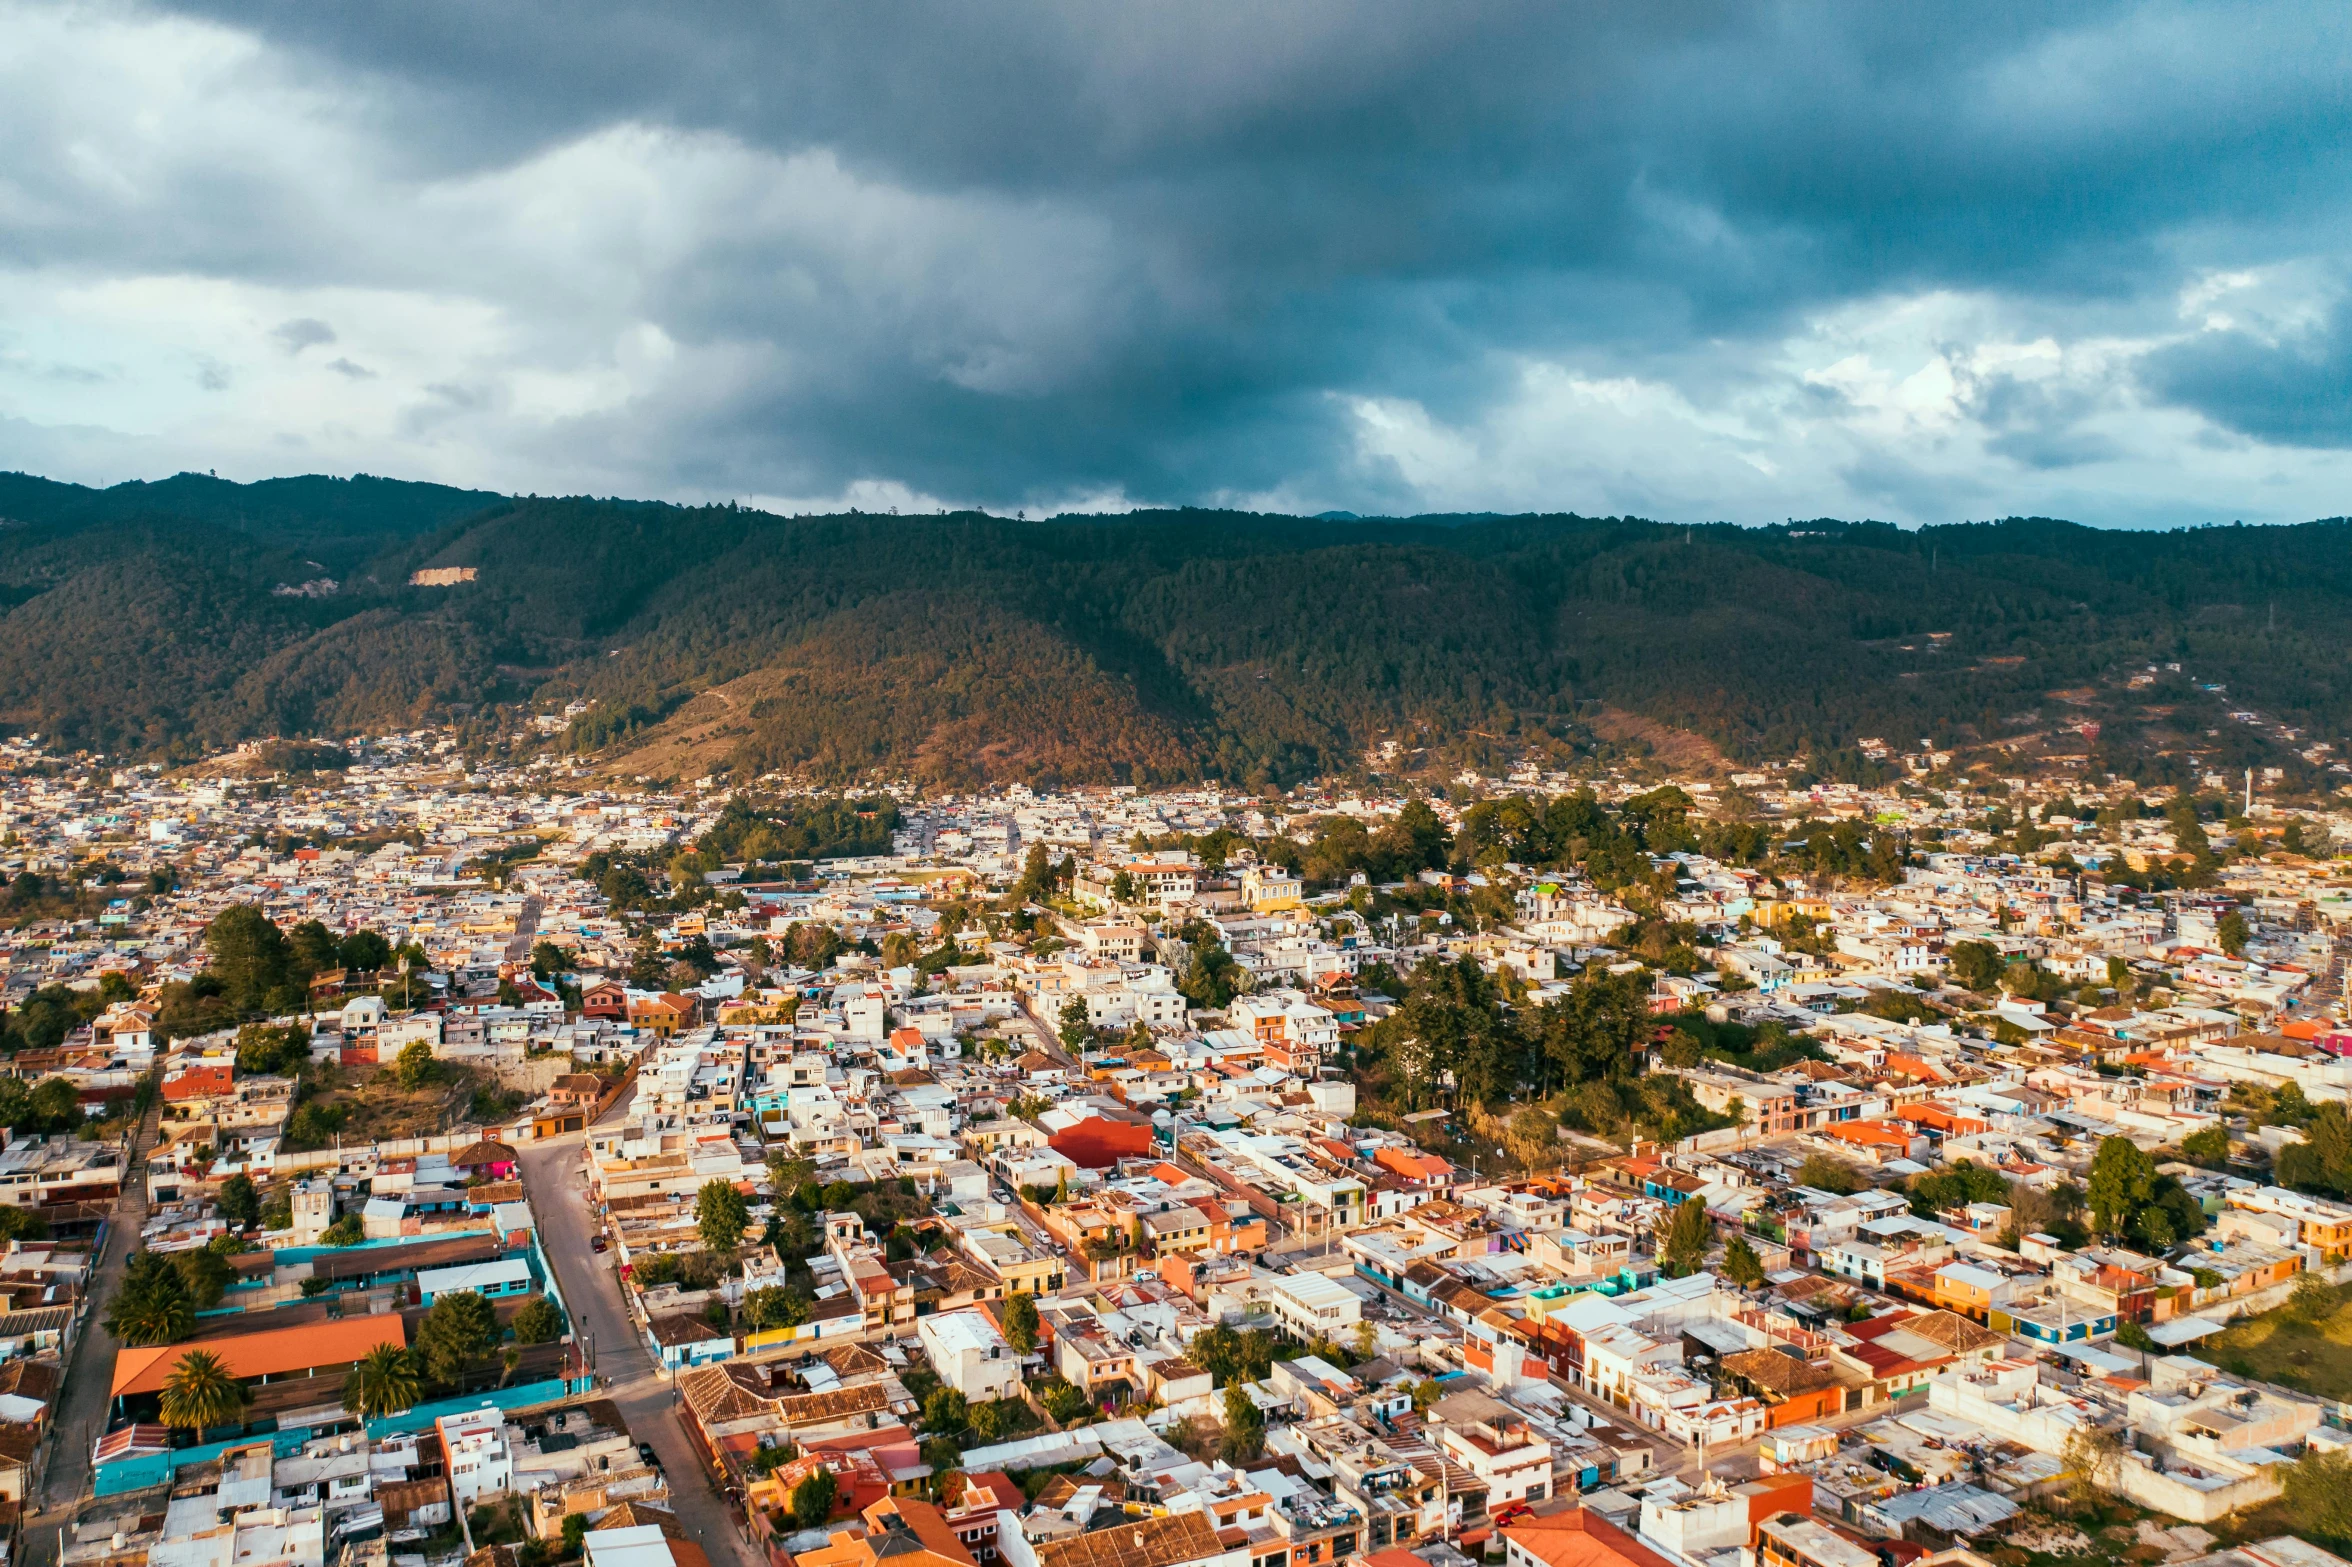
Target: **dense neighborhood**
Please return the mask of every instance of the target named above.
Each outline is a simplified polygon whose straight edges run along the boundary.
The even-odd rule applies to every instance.
[[[493,764],[423,731],[329,748],[254,748],[179,772],[0,742],[7,1074],[0,1082],[0,1508],[10,1557],[111,1567],[862,1567],[901,1556],[923,1567],[1911,1567],[2040,1567],[2040,1557],[2299,1567],[2334,1562],[2293,1520],[2352,1518],[2351,1055],[2341,930],[2352,914],[2352,815],[2217,774],[2159,790],[2109,776],[1957,776],[1941,754],[1871,745],[1862,771],[1468,773],[1437,785],[815,793],[778,778],[628,785],[549,760]]]

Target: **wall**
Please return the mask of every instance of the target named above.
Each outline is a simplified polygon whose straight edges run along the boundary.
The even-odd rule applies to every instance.
[[[594,1391],[597,1378],[582,1377],[573,1379],[553,1379],[430,1404],[368,1422],[365,1429],[371,1439],[423,1430],[443,1415],[489,1406],[509,1411],[554,1402]],[[123,1459],[97,1468],[92,1481],[97,1496],[117,1495],[167,1483],[178,1469],[212,1460],[231,1448],[250,1446],[266,1438],[250,1436],[230,1441]],[[310,1427],[275,1432],[267,1437],[275,1454],[288,1457],[315,1436],[329,1434]]]

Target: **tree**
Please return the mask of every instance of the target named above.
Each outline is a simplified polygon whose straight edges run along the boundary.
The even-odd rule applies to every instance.
[[[2210,1167],[2226,1164],[2230,1151],[2230,1140],[2228,1132],[2220,1126],[2212,1126],[2188,1135],[2181,1142],[2181,1150],[2185,1157],[2198,1164]]]
[[[499,1339],[494,1310],[486,1298],[476,1291],[458,1291],[438,1296],[416,1330],[416,1347],[430,1376],[437,1384],[456,1387],[468,1364],[485,1356]]]
[[[838,1490],[837,1481],[829,1469],[821,1461],[794,1487],[790,1497],[793,1522],[802,1530],[819,1528],[831,1515]]]
[[[1027,1355],[1036,1351],[1039,1317],[1034,1299],[1029,1293],[1017,1293],[1006,1298],[999,1312],[1000,1328],[1008,1346],[1018,1355]]]
[[[202,1432],[239,1421],[250,1399],[246,1388],[229,1371],[219,1356],[201,1349],[189,1349],[181,1355],[161,1390],[159,1415],[168,1427]]]
[[[2324,1450],[2310,1450],[2294,1464],[2278,1470],[2287,1514],[2301,1531],[2340,1552],[2352,1548],[2352,1453],[2342,1449]]]
[[[199,1311],[209,1310],[218,1305],[236,1275],[225,1254],[234,1250],[234,1242],[225,1236],[208,1245],[173,1254],[171,1260],[183,1283],[192,1306]]]
[[[748,1201],[731,1181],[714,1178],[700,1188],[696,1201],[696,1217],[698,1232],[707,1250],[722,1255],[733,1252],[740,1246],[749,1218]]]
[[[1658,1254],[1663,1268],[1673,1277],[1682,1277],[1694,1272],[1703,1264],[1713,1237],[1713,1226],[1703,1202],[1694,1199],[1683,1202],[1660,1217],[1656,1230]]]
[[[560,1338],[564,1330],[563,1314],[551,1299],[543,1295],[534,1295],[515,1312],[510,1324],[518,1343],[529,1345],[553,1342]]]
[[[152,1346],[173,1343],[193,1332],[196,1312],[181,1275],[164,1254],[143,1250],[128,1259],[125,1276],[110,1305],[106,1326],[116,1339],[127,1345]]]
[[[1989,943],[1977,941],[1961,941],[1953,944],[1947,951],[1948,965],[1953,976],[1965,989],[1988,994],[1998,989],[2005,964],[1998,950]]]
[[[251,1225],[259,1220],[261,1208],[259,1194],[252,1180],[244,1174],[237,1174],[225,1181],[216,1199],[216,1207],[223,1218],[236,1225]]]
[[[1243,1383],[1236,1381],[1227,1385],[1223,1399],[1224,1458],[1230,1463],[1247,1463],[1262,1454],[1266,1427],[1264,1414],[1250,1397]]]
[[[1760,1258],[1744,1234],[1735,1234],[1727,1244],[1722,1267],[1723,1276],[1733,1283],[1743,1288],[1753,1289],[1761,1286],[1766,1278]]]
[[[393,1069],[396,1082],[401,1089],[412,1092],[440,1082],[443,1076],[442,1066],[427,1041],[417,1040],[405,1045],[396,1058]]]
[[[2086,1507],[2097,1501],[2099,1491],[2109,1488],[2124,1450],[2123,1440],[2113,1432],[2086,1422],[2079,1423],[2065,1441],[2062,1451],[2062,1461],[2071,1473],[2070,1492],[2076,1505]]]
[[[2298,1275],[2285,1308],[2290,1318],[2315,1327],[2334,1315],[2340,1303],[2340,1295],[2335,1286],[2318,1273],[2306,1271]]]
[[[243,1013],[261,1011],[286,994],[292,956],[282,932],[256,904],[237,904],[218,914],[204,932],[209,970],[221,986],[224,998],[232,1008]]]
[[[377,973],[392,959],[391,942],[374,930],[359,930],[343,938],[338,947],[339,964],[347,970],[368,974]]]
[[[1831,1155],[1813,1152],[1803,1160],[1797,1172],[1796,1179],[1798,1185],[1838,1195],[1850,1194],[1860,1190],[1864,1183],[1860,1175],[1852,1165]]]
[[[1074,1053],[1079,1051],[1092,1035],[1087,1006],[1083,998],[1073,996],[1060,1010],[1058,1017],[1058,1037],[1065,1049]]]
[[[1515,1111],[1506,1125],[1504,1141],[1512,1154],[1524,1167],[1532,1170],[1559,1148],[1558,1122],[1540,1106],[1529,1104]]]
[[[367,1421],[414,1407],[421,1396],[421,1384],[415,1354],[402,1345],[382,1343],[369,1350],[353,1367],[344,1384],[342,1407]]]
[[[962,1433],[969,1425],[969,1411],[965,1396],[954,1388],[942,1385],[930,1393],[923,1405],[923,1428],[932,1434],[953,1436]]]
[[[2216,928],[2216,939],[2224,952],[2234,958],[2242,956],[2246,947],[2249,933],[2247,921],[2241,911],[2233,910],[2219,921]]]
[[[1138,900],[1137,886],[1131,874],[1124,868],[1115,873],[1109,888],[1110,895],[1115,902],[1122,905],[1131,905]]]
[[[2153,1198],[2156,1173],[2151,1159],[2125,1136],[2109,1136],[2102,1141],[2095,1156],[2088,1181],[2088,1200],[2094,1223],[2102,1234],[2112,1237],[2121,1235],[2138,1213]]]
[[[344,1215],[333,1222],[321,1234],[321,1244],[331,1247],[346,1247],[355,1245],[365,1238],[363,1220],[356,1211]]]
[[[571,1513],[564,1518],[560,1534],[562,1554],[568,1558],[577,1558],[584,1553],[585,1536],[589,1528],[587,1516],[583,1513]]]
[[[2277,1177],[2281,1185],[2339,1196],[2352,1195],[2352,1115],[2348,1115],[2344,1105],[2333,1101],[2313,1108],[2288,1103],[2284,1089],[2274,1098],[2272,1118],[2278,1118],[2282,1111],[2299,1116],[2304,1122],[2305,1140],[2282,1147],[2277,1162]]]

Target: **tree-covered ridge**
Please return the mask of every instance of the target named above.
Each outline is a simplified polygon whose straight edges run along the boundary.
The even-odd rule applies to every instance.
[[[2222,765],[2301,763],[2227,713],[2240,707],[2340,742],[2352,721],[2343,650],[2352,644],[2352,533],[2344,522],[2116,535],[2038,518],[1920,530],[1821,522],[1751,530],[1561,516],[1361,523],[1186,510],[1028,522],[984,516],[788,518],[732,507],[506,498],[387,481],[302,479],[242,487],[196,476],[100,492],[0,475],[0,719],[80,745],[161,753],[260,735],[394,727],[453,717],[485,726],[512,705],[584,697],[593,704],[567,737],[578,748],[657,741],[653,759],[851,780],[891,771],[940,780],[1288,779],[1352,766],[1379,739],[1452,767],[1583,741],[1605,711],[1694,730],[1741,759],[1814,753],[1835,771],[1860,738],[1961,745],[2093,727],[2100,759],[2152,782],[2177,782],[2194,747]],[[470,582],[410,587],[420,567],[472,567]],[[334,592],[286,593],[326,573]]]

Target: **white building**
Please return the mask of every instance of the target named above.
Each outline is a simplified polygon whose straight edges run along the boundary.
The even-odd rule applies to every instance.
[[[963,1310],[921,1318],[916,1329],[939,1379],[973,1403],[1018,1397],[1021,1391],[1020,1363],[992,1322],[979,1310]]]

